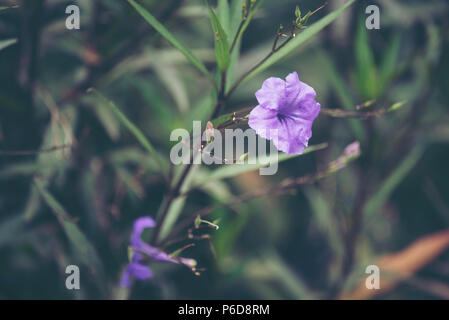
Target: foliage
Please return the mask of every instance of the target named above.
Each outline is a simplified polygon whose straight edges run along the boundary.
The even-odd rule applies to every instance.
[[[0,299],[21,298],[105,299],[124,298],[220,298],[275,299],[374,298],[363,289],[366,265],[378,263],[394,275],[376,298],[448,298],[449,169],[447,165],[449,134],[448,95],[449,37],[447,25],[448,5],[445,0],[426,1],[375,0],[381,8],[381,30],[365,29],[365,1],[331,1],[324,7],[314,1],[287,1],[119,0],[79,1],[81,12],[81,30],[65,29],[65,8],[71,1],[28,1],[0,0],[0,270]],[[293,70],[316,90],[322,110],[314,124],[310,147],[301,155],[279,155],[279,172],[271,177],[257,174],[262,165],[174,166],[169,162],[171,130],[178,128],[192,129],[192,120],[201,120],[217,131],[229,127],[246,128],[248,111],[258,103],[253,94],[267,77],[283,78]],[[145,215],[155,218],[157,227],[145,234],[146,240],[172,254],[197,260],[199,276],[177,265],[152,264],[154,278],[128,289],[119,288],[120,277],[127,263],[129,239],[134,219]],[[82,290],[70,291],[64,288],[66,265],[80,265]],[[345,146],[359,140],[361,153],[353,153]]]

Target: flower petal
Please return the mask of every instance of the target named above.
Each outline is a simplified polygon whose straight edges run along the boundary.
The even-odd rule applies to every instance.
[[[148,216],[144,216],[139,218],[135,220],[131,237],[131,245],[135,247],[139,248],[143,242],[141,238],[141,235],[146,228],[151,228],[155,227],[156,223],[155,222],[152,218]]]
[[[249,117],[248,124],[251,128],[255,130],[257,134],[263,138],[264,138],[269,140],[273,138],[271,134],[273,131],[269,129],[275,129],[280,128],[281,124],[277,116],[278,112],[272,109],[268,109],[260,105],[257,106],[250,112]]]
[[[303,119],[314,119],[317,115],[319,111],[316,107],[315,103],[316,94],[315,90],[310,86],[300,81],[297,72],[291,72],[286,78],[286,87],[285,92],[286,96],[285,100],[285,104],[282,105],[281,110],[282,113],[289,113],[294,111],[300,109]]]
[[[285,91],[286,83],[282,79],[274,77],[270,77],[263,82],[262,88],[256,91],[255,95],[260,105],[265,107],[265,108],[277,110],[285,103]]]
[[[250,114],[248,123],[251,128],[255,130],[260,137],[270,140],[272,140],[277,149],[288,154],[301,154],[308,145],[308,141],[312,135],[312,129],[313,120],[302,119],[301,114],[296,116],[297,112],[295,112],[290,115],[283,115],[271,109],[268,109],[259,105],[252,110]],[[318,112],[320,106],[317,104]]]
[[[290,108],[290,110],[284,114],[293,118],[297,118],[312,122],[314,121],[314,119],[318,116],[321,107],[319,103],[318,103],[313,99],[309,99],[311,100],[303,100],[303,101],[300,105],[295,108]]]
[[[282,125],[278,129],[278,133],[277,142],[275,138],[273,142],[277,149],[288,154],[300,154],[303,152],[304,148],[308,146],[308,141],[312,134],[311,128],[312,124],[312,121],[302,120],[304,119],[289,118],[285,118],[281,121]]]
[[[133,277],[134,278],[140,280],[146,280],[152,277],[154,275],[153,274],[149,267],[145,265],[138,263],[134,262],[129,264],[128,265],[121,278],[120,282],[120,286],[123,287],[128,287],[131,285]]]
[[[136,263],[131,263],[128,267],[132,276],[139,280],[146,280],[152,277],[153,275],[153,273],[148,266],[142,264]]]

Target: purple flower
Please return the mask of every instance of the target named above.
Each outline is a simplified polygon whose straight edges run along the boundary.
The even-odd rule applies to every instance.
[[[134,251],[131,261],[126,268],[121,278],[120,283],[121,287],[129,287],[131,284],[133,279],[146,280],[152,277],[153,273],[147,265],[145,261],[145,256],[156,262],[161,262],[180,263],[193,268],[196,263],[193,259],[182,258],[176,259],[172,258],[166,253],[159,249],[149,245],[142,240],[141,235],[146,228],[152,228],[156,226],[155,222],[151,217],[146,216],[136,219],[134,223],[130,241]]]
[[[316,93],[314,89],[308,85],[300,81],[296,72],[288,74],[285,81],[279,78],[272,77],[265,80],[261,88],[255,94],[259,104],[250,112],[248,125],[255,130],[258,135],[268,140],[272,140],[277,149],[289,154],[301,154],[308,145],[308,141],[312,135],[312,125],[320,110],[320,104],[315,101]]]

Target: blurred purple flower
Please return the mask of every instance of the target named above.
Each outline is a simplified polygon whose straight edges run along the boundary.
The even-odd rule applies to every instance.
[[[147,265],[145,261],[145,256],[156,262],[182,263],[192,268],[196,262],[192,259],[182,258],[176,259],[172,258],[166,253],[159,249],[149,245],[142,240],[141,236],[145,228],[152,228],[156,226],[155,222],[151,217],[146,216],[136,219],[134,223],[130,241],[134,251],[131,261],[126,268],[121,278],[120,283],[121,287],[129,287],[131,284],[133,279],[146,280],[152,277],[153,273]]]
[[[316,93],[314,89],[308,85],[300,81],[296,72],[288,74],[285,81],[279,78],[272,77],[265,80],[261,88],[255,94],[259,104],[250,112],[248,125],[255,130],[258,135],[268,140],[272,140],[277,149],[289,154],[301,154],[308,145],[308,141],[312,135],[312,125],[320,110],[320,104],[315,101]]]

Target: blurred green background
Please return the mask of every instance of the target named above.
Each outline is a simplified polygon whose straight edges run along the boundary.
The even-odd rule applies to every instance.
[[[127,248],[133,220],[146,214],[154,217],[167,187],[151,158],[105,103],[85,90],[93,86],[116,103],[122,112],[139,128],[168,162],[171,130],[181,127],[191,128],[191,121],[201,114],[214,86],[159,34],[124,0],[22,0],[0,0],[0,7],[20,6],[0,12],[0,299],[313,299],[336,298],[412,299],[449,299],[449,231],[449,3],[444,0],[424,1],[386,0],[354,2],[335,22],[279,62],[241,85],[226,105],[225,112],[258,104],[253,94],[269,76],[282,77],[296,70],[301,80],[314,87],[322,107],[349,109],[375,98],[375,106],[384,107],[406,100],[407,104],[395,112],[367,119],[338,119],[320,115],[315,122],[310,144],[329,143],[326,149],[283,162],[275,176],[260,176],[257,171],[215,182],[190,193],[180,217],[190,216],[207,205],[220,203],[240,194],[317,171],[340,154],[346,145],[359,139],[363,156],[343,170],[312,185],[301,187],[293,194],[260,198],[229,208],[214,210],[213,218],[221,218],[219,230],[210,230],[211,239],[199,241],[182,255],[196,259],[204,270],[200,277],[177,265],[150,265],[156,275],[150,281],[136,283],[131,290],[119,289],[119,278],[127,262]],[[213,32],[204,0],[140,0],[142,4],[213,72],[216,68]],[[316,1],[264,1],[242,38],[239,63],[234,68],[234,80],[269,53],[279,24],[290,25],[297,4],[304,13],[323,4]],[[366,280],[365,267],[377,263],[383,272],[409,276],[399,283],[381,275],[381,291],[361,294],[353,289]],[[222,24],[232,30],[240,21],[242,0],[211,2]],[[71,263],[81,266],[81,290],[70,291],[65,288],[65,267]],[[381,30],[365,29],[365,7],[371,3],[380,6]],[[67,30],[65,9],[71,3],[81,7],[81,30]],[[74,218],[75,236],[68,238],[53,211],[63,211]],[[310,25],[346,2],[330,0],[328,6],[311,17]],[[16,155],[12,151],[40,150],[62,145],[71,146],[54,151]],[[46,198],[35,183],[36,177],[48,192]],[[72,243],[77,243],[85,253],[82,257]]]

